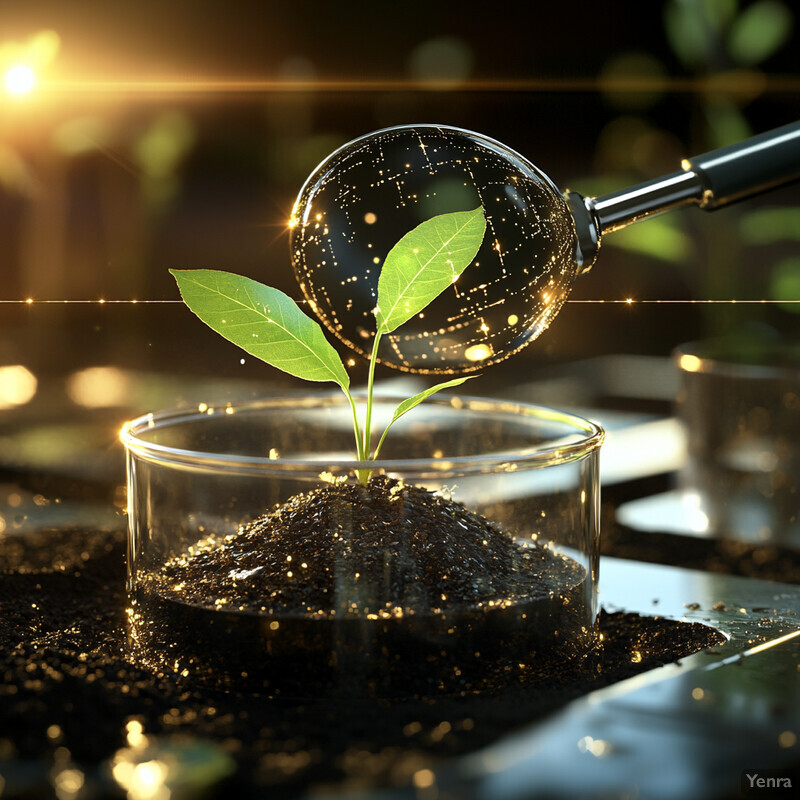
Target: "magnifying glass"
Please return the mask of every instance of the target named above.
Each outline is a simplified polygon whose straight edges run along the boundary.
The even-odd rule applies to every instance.
[[[376,131],[348,143],[325,159],[308,178],[296,201],[290,222],[292,264],[304,295],[322,322],[345,343],[368,358],[375,330],[374,310],[381,265],[392,246],[417,224],[438,214],[469,210],[482,205],[487,223],[486,234],[476,257],[457,282],[397,331],[382,338],[379,361],[403,370],[426,373],[472,372],[508,357],[538,337],[547,328],[564,303],[576,278],[593,267],[603,235],[653,215],[690,205],[712,210],[800,178],[800,123],[793,123],[733,145],[682,161],[680,171],[596,199],[569,191],[563,194],[545,174],[520,154],[487,136],[461,129],[434,125],[408,125]]]

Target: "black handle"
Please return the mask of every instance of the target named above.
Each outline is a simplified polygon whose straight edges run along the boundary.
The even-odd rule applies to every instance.
[[[596,257],[601,236],[657,214],[690,205],[698,205],[708,211],[800,179],[800,122],[795,122],[748,139],[742,142],[682,161],[683,170],[600,197],[585,197],[573,192],[566,192],[566,200],[575,224],[579,242],[577,262],[581,272],[589,271]]]
[[[800,122],[795,122],[753,137],[736,144],[722,148],[685,160],[682,165],[685,170],[695,172],[700,178],[704,191],[700,207],[710,210],[779,186],[800,178]]]

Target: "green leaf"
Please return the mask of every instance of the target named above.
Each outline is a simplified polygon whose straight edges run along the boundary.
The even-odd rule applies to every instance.
[[[783,240],[790,241],[800,241],[800,206],[782,208],[769,208],[749,212],[742,216],[740,223],[740,232],[743,240],[749,244],[768,244]]]
[[[473,210],[439,215],[420,224],[400,239],[390,251],[382,267],[378,287],[378,300],[375,314],[379,332],[387,333],[396,329],[423,309],[457,279],[474,258],[482,242],[486,226],[483,210],[481,206]]]
[[[409,411],[437,392],[449,388],[460,385],[471,379],[480,376],[472,375],[455,379],[438,384],[423,391],[400,403],[396,409],[392,418],[386,427],[373,456],[376,458],[379,451],[388,431],[392,424]]]
[[[189,309],[215,331],[253,356],[287,373],[309,381],[333,381],[346,391],[349,386],[349,377],[338,354],[325,337],[319,324],[306,316],[292,299],[278,290],[241,276],[221,271],[202,270],[169,270],[177,282],[182,296]]]
[[[396,409],[390,424],[393,423],[406,413],[434,394],[442,390],[460,385],[471,379],[480,376],[472,375],[455,379],[438,384],[423,391],[402,402]]]
[[[785,4],[776,0],[762,0],[746,8],[736,19],[732,25],[728,42],[728,50],[732,58],[739,63],[749,65],[760,63],[772,55],[786,43],[791,35],[792,23],[792,14]]]

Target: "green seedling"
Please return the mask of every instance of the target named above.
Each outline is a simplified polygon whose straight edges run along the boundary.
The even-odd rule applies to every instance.
[[[374,311],[377,326],[370,360],[365,418],[362,429],[350,385],[350,378],[339,355],[323,334],[321,326],[305,314],[292,299],[282,292],[242,276],[215,270],[170,270],[189,309],[215,331],[253,356],[289,374],[310,381],[336,383],[345,394],[352,410],[357,459],[362,462],[376,460],[391,424],[437,391],[460,385],[473,376],[456,378],[436,385],[400,403],[373,451],[371,433],[375,366],[381,337],[394,331],[421,311],[457,279],[475,257],[483,239],[487,224],[481,206],[473,210],[439,215],[425,221],[403,236],[388,253],[379,276],[377,304]],[[373,470],[361,469],[357,471],[359,482],[366,484]]]

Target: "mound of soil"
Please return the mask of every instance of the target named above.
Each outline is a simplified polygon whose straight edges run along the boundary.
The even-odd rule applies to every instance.
[[[303,696],[360,692],[401,695],[439,691],[459,693],[476,690],[505,672],[512,678],[533,661],[561,661],[587,652],[594,642],[592,601],[583,565],[534,541],[514,539],[497,525],[444,497],[381,475],[365,485],[328,484],[297,496],[225,537],[209,535],[139,582],[132,632],[141,661],[221,685]]]
[[[242,611],[316,615],[341,614],[391,616],[421,614],[468,606],[472,607],[551,598],[567,585],[579,583],[585,572],[576,562],[553,553],[550,549],[515,540],[495,524],[446,497],[382,476],[370,479],[369,484],[328,484],[291,498],[285,504],[247,524],[221,541],[213,534],[166,564],[160,579],[187,603],[217,608],[222,605]]]

